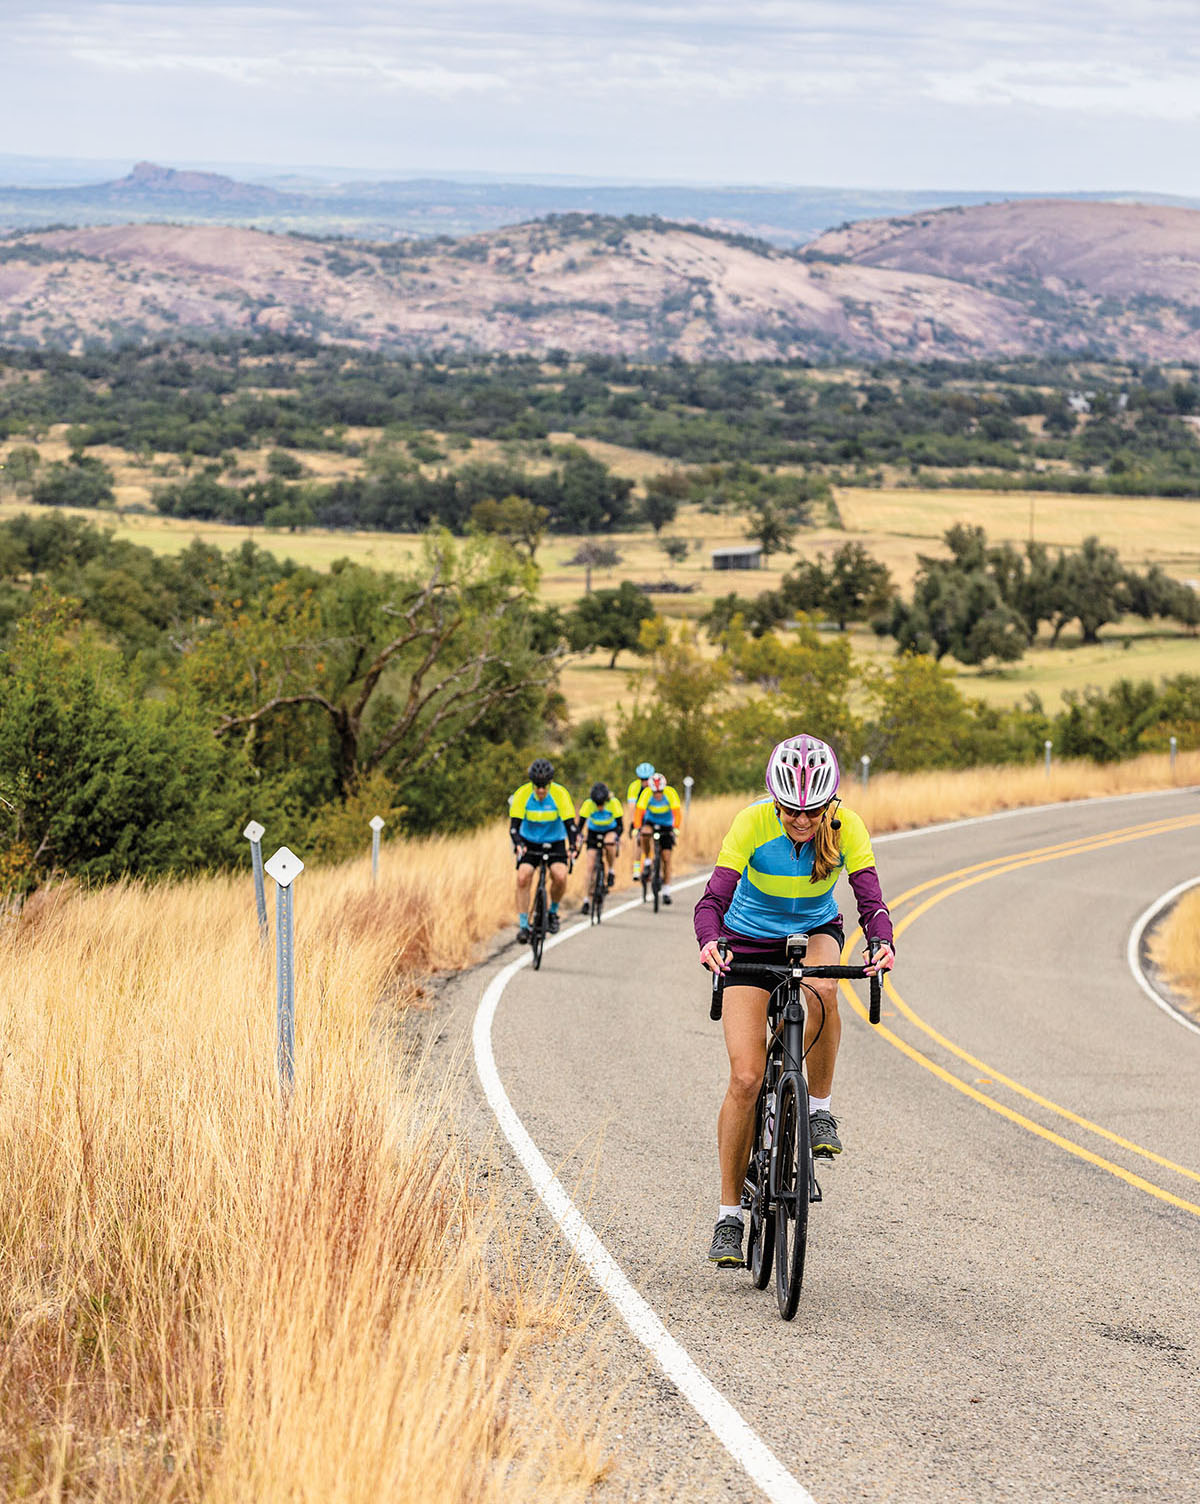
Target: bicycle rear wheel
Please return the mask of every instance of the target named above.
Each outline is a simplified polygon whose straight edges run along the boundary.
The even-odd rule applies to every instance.
[[[535,970],[540,969],[541,962],[547,928],[547,908],[544,875],[537,888],[530,920],[530,940],[532,956],[532,965]]]
[[[774,1210],[776,1291],[782,1319],[791,1320],[796,1313],[802,1284],[805,1259],[811,1182],[811,1157],[807,1087],[799,1076],[787,1075],[781,1084],[776,1119],[776,1199]]]

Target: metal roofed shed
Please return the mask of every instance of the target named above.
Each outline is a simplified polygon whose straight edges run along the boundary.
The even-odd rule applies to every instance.
[[[760,569],[762,565],[762,546],[750,544],[711,550],[712,566],[714,570],[749,569]]]

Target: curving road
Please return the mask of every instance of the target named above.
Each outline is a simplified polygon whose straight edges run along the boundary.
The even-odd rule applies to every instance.
[[[808,1270],[798,1318],[789,1326],[745,1275],[717,1272],[704,1259],[717,1202],[714,1125],[726,1068],[718,1027],[711,1025],[690,922],[696,886],[659,917],[640,907],[547,951],[541,973],[521,970],[506,985],[490,1032],[497,1070],[518,1117],[640,1294],[793,1478],[820,1504],[855,1501],[1166,1500],[1200,1494],[1200,1038],[1151,1005],[1130,974],[1124,953],[1131,924],[1155,895],[1200,871],[1200,795],[1188,791],[1038,810],[876,841],[879,867],[898,927],[899,965],[876,1032],[842,999],[846,1025],[834,1097],[847,1153],[820,1174],[826,1200],[813,1210]],[[641,1368],[649,1410],[679,1410],[671,1490],[677,1497],[750,1499],[763,1496],[657,1372]],[[645,1477],[663,1471],[646,1455]]]

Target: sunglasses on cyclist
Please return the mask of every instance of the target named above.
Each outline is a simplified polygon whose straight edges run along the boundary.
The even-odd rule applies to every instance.
[[[804,809],[788,805],[780,801],[776,801],[780,814],[792,818],[796,818],[803,815],[814,821],[819,820],[827,808],[828,804],[809,809]]]

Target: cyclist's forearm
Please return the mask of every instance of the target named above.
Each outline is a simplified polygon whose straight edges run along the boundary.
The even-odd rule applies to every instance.
[[[521,822],[520,818],[510,818],[510,840],[514,849],[523,844],[522,839],[520,834]]]
[[[876,868],[868,867],[850,874],[849,880],[855,895],[859,916],[859,922],[868,941],[881,940],[894,947],[894,937],[890,913],[884,900]]]
[[[722,921],[731,901],[739,880],[739,874],[730,869],[717,866],[707,882],[704,894],[696,906],[694,913],[694,931],[701,947],[720,937],[722,930]]]

